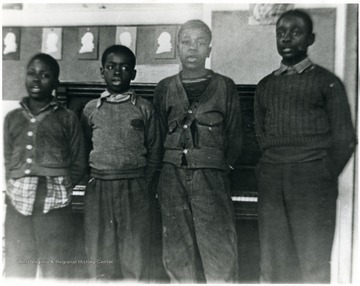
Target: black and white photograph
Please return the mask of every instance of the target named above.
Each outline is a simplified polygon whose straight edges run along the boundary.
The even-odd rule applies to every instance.
[[[358,192],[359,68],[359,4],[338,2],[272,2],[170,1],[22,2],[2,1],[2,96],[0,176],[1,194],[1,280],[5,285],[43,283],[50,285],[94,283],[98,285],[111,283],[182,284],[353,284],[360,282],[358,248],[359,196]]]

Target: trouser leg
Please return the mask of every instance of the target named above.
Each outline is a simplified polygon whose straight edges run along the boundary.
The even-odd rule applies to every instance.
[[[36,275],[37,264],[35,262],[37,258],[36,238],[35,237],[31,216],[25,216],[16,211],[14,207],[8,202],[6,211],[5,226],[5,277],[13,277],[34,278]]]
[[[330,283],[330,267],[331,253],[335,229],[337,190],[337,180],[327,167],[325,159],[299,164],[293,164],[289,170],[290,181],[289,191],[286,196],[286,200],[289,206],[289,219],[299,260],[303,283]]]
[[[71,205],[63,208],[52,210],[45,214],[34,215],[33,222],[38,244],[38,255],[41,262],[40,265],[43,277],[52,278],[69,278],[73,259],[73,252],[74,242]]]
[[[8,204],[8,214],[6,225],[7,255],[9,268],[5,270],[10,276],[31,277],[35,277],[38,264],[40,265],[43,277],[56,278],[67,278],[69,275],[69,262],[72,258],[72,248],[73,230],[71,208],[70,206],[52,210],[47,213],[43,213],[44,203],[47,193],[47,183],[45,177],[39,177],[35,200],[32,215],[25,216],[17,212],[14,207]]]
[[[205,282],[205,279],[197,245],[192,213],[188,198],[187,185],[187,176],[185,170],[181,168],[177,168],[169,164],[164,164],[160,177],[158,190],[162,215],[163,241],[163,261],[165,269],[172,282],[187,282],[192,283],[201,282]]]
[[[47,213],[43,213],[45,199],[47,195],[47,183],[45,177],[39,177],[36,198],[34,203],[33,216],[33,225],[37,243],[38,255],[40,262],[42,277],[53,278],[68,278],[70,274],[71,266],[73,243],[73,227],[71,206],[67,206],[62,208],[52,210]]]
[[[297,164],[278,165],[274,164],[261,164],[258,173],[259,190],[260,194],[259,203],[259,223],[261,258],[261,272],[264,282],[291,283],[330,283],[330,261],[335,225],[337,189],[337,183],[322,159],[310,162]]]
[[[89,270],[91,278],[107,279],[146,280],[148,277],[149,258],[150,222],[150,200],[147,186],[144,178],[138,178],[134,179],[114,180],[107,181],[95,179],[89,184],[86,191],[85,204],[85,235],[86,251],[89,262]]]
[[[120,267],[117,255],[116,226],[115,216],[113,206],[113,200],[112,181],[106,181],[95,179],[87,184],[84,201],[84,222],[85,248],[87,259],[85,262],[87,265],[90,278],[101,279],[114,279],[119,278],[120,273],[119,268]]]
[[[260,164],[257,171],[258,179],[259,198],[258,213],[260,248],[260,280],[264,283],[301,283],[301,274],[299,268],[297,255],[293,240],[291,228],[289,224],[286,206],[283,193],[284,169],[282,165],[270,164]]]
[[[225,172],[219,170],[203,169],[193,171],[192,186],[190,193],[190,199],[197,242],[205,275],[207,282],[236,282],[238,275],[238,257],[237,236],[235,226],[234,212],[230,192],[230,188],[228,176]]]
[[[150,199],[148,187],[144,178],[134,178],[136,179],[121,180],[117,182],[119,186],[117,189],[122,191],[115,193],[114,204],[117,222],[118,252],[121,268],[122,278],[128,280],[138,280],[145,281],[149,279],[149,274],[150,236]]]

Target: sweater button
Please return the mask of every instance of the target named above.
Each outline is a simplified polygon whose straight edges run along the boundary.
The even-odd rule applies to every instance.
[[[188,110],[188,114],[192,114],[194,112],[192,110]]]
[[[186,125],[183,125],[183,128],[186,129],[188,128],[188,125],[184,124]]]
[[[183,152],[185,154],[187,154],[189,152],[188,149],[184,149]]]
[[[30,137],[34,136],[33,135],[33,132],[31,131],[30,131],[26,134]]]
[[[27,158],[26,161],[29,165],[30,164],[32,163],[32,159],[31,158]]]
[[[36,121],[36,119],[35,118],[31,118],[30,121],[30,122],[35,123]]]
[[[23,172],[26,174],[30,174],[31,172],[31,170],[27,169]]]
[[[25,147],[29,150],[30,150],[34,147],[32,145],[28,145]]]

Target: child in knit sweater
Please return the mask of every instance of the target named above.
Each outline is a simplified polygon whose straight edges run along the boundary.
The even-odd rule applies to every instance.
[[[85,220],[85,247],[88,260],[94,263],[89,263],[89,273],[91,278],[108,279],[147,280],[149,263],[150,213],[150,195],[148,186],[159,163],[158,132],[153,108],[150,102],[136,95],[135,91],[130,88],[130,83],[136,76],[135,64],[137,59],[131,50],[124,46],[114,45],[103,51],[101,73],[108,87],[101,95],[99,99],[92,100],[85,106],[82,121],[89,148],[90,181],[87,185],[84,204]]]
[[[259,193],[259,224],[261,255],[261,280],[266,283],[330,283],[330,263],[336,216],[337,179],[352,154],[355,144],[355,135],[346,93],[342,82],[330,72],[311,62],[307,55],[307,49],[315,42],[315,36],[312,31],[313,23],[308,14],[299,10],[291,10],[281,15],[276,25],[277,48],[282,60],[281,67],[260,81],[257,88],[254,107],[257,138],[263,153],[257,169]]]

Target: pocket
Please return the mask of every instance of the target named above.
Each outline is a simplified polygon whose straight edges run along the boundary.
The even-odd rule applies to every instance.
[[[180,132],[176,132],[178,131],[178,127],[179,125],[177,120],[172,120],[174,121],[170,121],[168,125],[168,131],[164,145],[165,148],[169,148],[171,149],[178,146],[179,144],[180,136]]]
[[[223,117],[221,113],[219,112],[210,112],[202,114],[201,114],[196,117],[196,119],[199,125],[207,126],[212,127],[219,127],[222,125]]]
[[[63,153],[62,149],[58,148],[52,148],[50,149],[37,150],[41,153],[40,154],[41,160],[40,161],[42,166],[53,167],[64,167],[66,158]]]
[[[21,157],[20,152],[17,152],[13,153],[11,158],[10,165],[10,169],[13,169],[20,165],[21,159]]]
[[[223,148],[223,132],[222,134],[223,117],[221,113],[217,112],[210,112],[208,113],[202,114],[196,117],[196,122],[198,130],[198,134],[197,141],[200,146],[206,147],[210,147]]]
[[[131,120],[131,123],[130,123],[134,130],[138,130],[143,131],[145,129],[145,125],[143,120],[141,119],[135,119]]]
[[[179,124],[178,124],[177,120],[172,120],[174,121],[170,121],[168,125],[168,134],[170,134],[174,133],[177,128]]]

